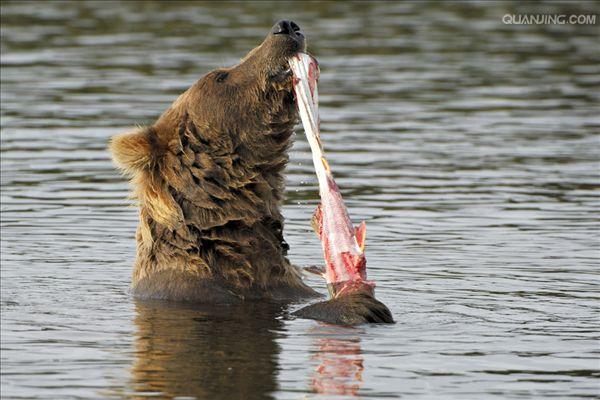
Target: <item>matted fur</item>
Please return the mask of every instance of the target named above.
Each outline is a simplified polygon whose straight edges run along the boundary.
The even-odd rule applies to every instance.
[[[137,129],[112,138],[110,148],[116,165],[132,179],[133,195],[140,207],[140,222],[137,234],[137,254],[133,274],[133,291],[139,297],[213,302],[252,297],[294,297],[313,293],[302,282],[298,273],[286,258],[287,246],[283,238],[283,218],[279,209],[284,193],[283,172],[288,160],[287,152],[294,127],[298,120],[292,93],[291,79],[287,71],[287,60],[304,45],[284,35],[270,34],[261,45],[252,51],[236,66],[210,72],[179,97],[154,125]]]

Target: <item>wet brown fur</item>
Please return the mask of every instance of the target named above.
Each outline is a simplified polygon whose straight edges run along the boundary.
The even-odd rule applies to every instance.
[[[270,34],[261,45],[250,52],[238,65],[209,72],[179,97],[155,123],[112,138],[110,146],[114,161],[131,180],[134,198],[138,201],[140,221],[136,236],[137,253],[133,274],[133,290],[135,295],[144,298],[214,302],[225,302],[248,298],[292,298],[315,293],[302,283],[299,274],[286,258],[287,246],[283,238],[283,219],[280,208],[284,193],[283,171],[288,160],[287,152],[293,130],[298,120],[292,92],[291,78],[287,73],[287,59],[304,46],[284,36]]]
[[[299,317],[313,319],[323,321],[329,323],[343,325],[355,325],[369,323],[394,323],[393,317],[389,309],[381,302],[376,299],[373,294],[367,291],[359,291],[309,305],[293,313],[295,315]]]

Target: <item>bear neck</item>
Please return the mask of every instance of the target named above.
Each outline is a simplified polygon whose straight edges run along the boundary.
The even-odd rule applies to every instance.
[[[150,275],[167,272],[188,282],[190,276],[195,280],[214,280],[235,291],[264,288],[290,278],[292,267],[286,257],[288,247],[283,237],[283,218],[280,208],[284,192],[283,172],[288,161],[288,150],[292,133],[298,119],[291,92],[272,90],[264,92],[264,100],[242,118],[253,116],[253,120],[234,129],[225,131],[205,124],[191,113],[171,109],[160,118],[151,130],[162,153],[149,171],[153,188],[162,191],[159,195],[172,200],[179,217],[177,222],[169,226],[155,220],[150,209],[141,201],[141,221],[138,233],[138,252],[134,276],[134,291],[138,284],[143,297],[156,297],[153,291],[171,298],[187,297],[190,289],[180,290],[168,285],[159,288],[143,289],[143,282],[156,282]]]

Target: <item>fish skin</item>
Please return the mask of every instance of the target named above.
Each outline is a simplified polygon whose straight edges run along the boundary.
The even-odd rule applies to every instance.
[[[375,284],[367,279],[365,250],[366,225],[364,221],[355,229],[350,219],[339,188],[335,182],[330,168],[325,158],[319,131],[318,102],[317,82],[319,75],[318,64],[314,58],[304,53],[299,53],[290,60],[290,65],[294,75],[294,89],[301,117],[312,152],[313,160],[319,183],[319,190],[321,201],[313,216],[312,221],[313,228],[321,240],[326,264],[324,275],[331,297],[336,298],[343,294],[349,294],[359,292],[373,293]]]

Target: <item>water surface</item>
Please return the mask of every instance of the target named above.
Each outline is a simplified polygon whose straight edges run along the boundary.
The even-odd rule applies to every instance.
[[[184,396],[201,399],[398,398],[423,399],[589,398],[599,396],[599,153],[600,58],[597,26],[566,25],[520,26],[501,24],[504,13],[598,13],[597,3],[543,5],[403,3],[299,3],[2,2],[1,136],[2,178],[1,304],[2,318],[2,399],[140,398]],[[183,91],[209,69],[232,64],[260,42],[274,21],[285,17],[296,21],[308,35],[310,49],[321,62],[320,98],[323,138],[328,157],[354,219],[368,221],[367,253],[370,277],[378,283],[377,294],[395,314],[397,325],[339,328],[288,316],[299,305],[249,304],[237,307],[180,307],[133,301],[128,291],[135,246],[136,211],[127,200],[128,183],[114,170],[105,146],[109,137],[139,123],[151,123]],[[300,266],[322,263],[321,249],[308,224],[318,196],[308,145],[299,127],[288,170],[285,233],[292,261]],[[309,277],[310,285],[323,290],[323,283]]]

